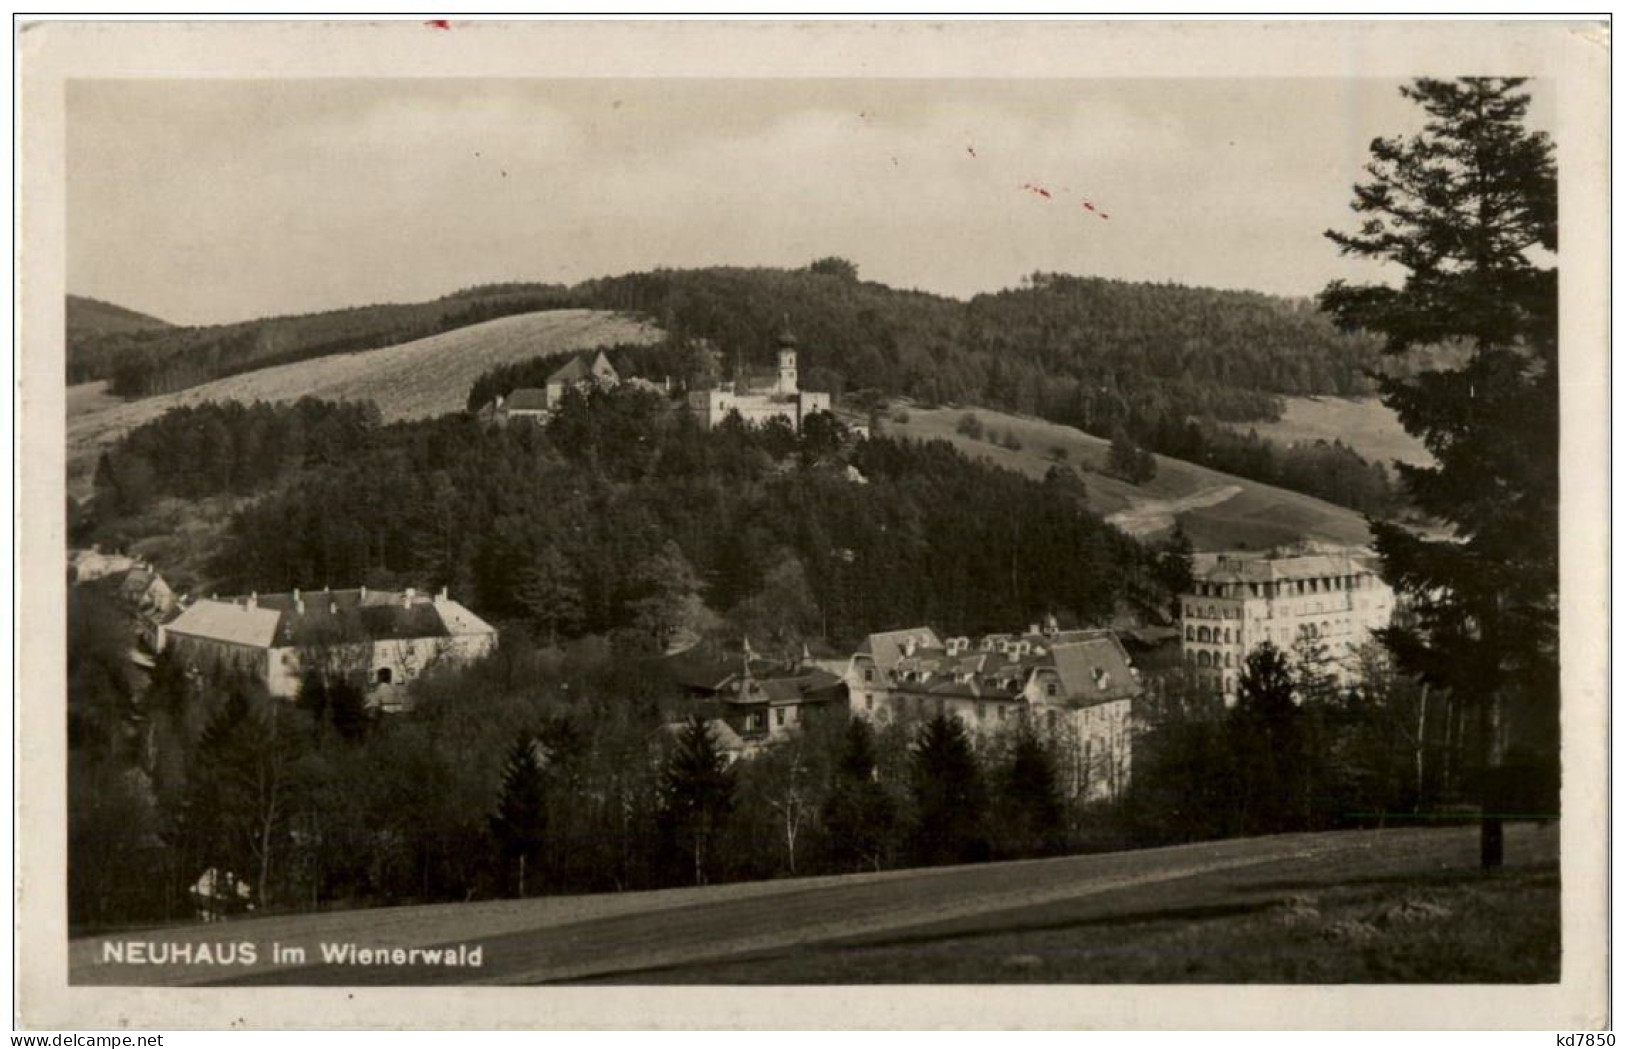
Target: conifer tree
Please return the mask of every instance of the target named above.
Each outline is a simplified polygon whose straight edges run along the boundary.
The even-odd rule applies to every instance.
[[[922,864],[958,863],[986,858],[987,847],[982,824],[987,799],[982,775],[964,726],[959,720],[940,713],[920,726],[913,757],[913,788],[916,812],[913,841],[915,859]]]
[[[834,781],[823,810],[823,822],[829,836],[831,850],[836,862],[846,869],[880,869],[897,819],[891,799],[877,777],[873,732],[866,720],[854,717],[847,723],[834,773]]]
[[[505,763],[502,787],[497,810],[490,818],[490,828],[505,856],[516,863],[518,896],[527,896],[527,872],[539,856],[547,837],[546,783],[539,743],[530,732],[521,732],[510,747]]]
[[[1396,464],[1412,504],[1454,532],[1445,539],[1427,539],[1391,521],[1372,526],[1386,577],[1411,608],[1415,621],[1389,629],[1383,637],[1403,669],[1475,706],[1483,814],[1480,861],[1487,868],[1501,864],[1506,777],[1500,772],[1510,733],[1527,752],[1555,767],[1558,691],[1557,634],[1558,432],[1557,271],[1546,263],[1557,249],[1557,194],[1552,142],[1524,125],[1529,102],[1517,78],[1467,78],[1455,81],[1420,79],[1400,90],[1429,114],[1425,129],[1410,138],[1381,138],[1371,144],[1370,180],[1355,186],[1354,210],[1365,218],[1355,233],[1327,232],[1344,253],[1396,265],[1404,271],[1403,285],[1332,283],[1320,302],[1343,326],[1382,334],[1387,353],[1400,357],[1439,347],[1456,348],[1466,359],[1455,366],[1404,370],[1379,380],[1382,398],[1435,458],[1431,466]]]
[[[1294,682],[1285,653],[1269,642],[1262,643],[1248,655],[1239,677],[1237,702],[1230,715],[1231,746],[1235,755],[1239,790],[1239,829],[1244,833],[1266,833],[1297,829],[1302,812],[1305,754],[1301,712],[1295,701]]]
[[[1013,855],[1042,855],[1056,850],[1062,843],[1064,813],[1051,756],[1031,727],[1023,723],[1018,730],[1002,775],[995,807],[999,814],[999,832]]]
[[[704,885],[710,876],[710,846],[733,807],[735,784],[726,756],[719,749],[706,720],[696,715],[689,718],[678,731],[676,745],[666,762],[663,779],[664,809],[671,829],[677,834],[692,858],[694,883]]]

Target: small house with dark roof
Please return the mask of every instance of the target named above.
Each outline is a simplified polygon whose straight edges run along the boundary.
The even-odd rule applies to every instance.
[[[482,418],[488,416],[500,426],[519,419],[543,423],[561,406],[567,389],[611,388],[620,384],[620,376],[604,352],[600,350],[590,360],[585,354],[574,356],[550,374],[544,387],[521,387],[499,396],[480,412]]]
[[[245,672],[262,682],[272,696],[294,697],[307,671],[349,681],[367,691],[374,705],[397,710],[404,701],[404,687],[429,667],[447,661],[467,661],[488,654],[496,645],[497,631],[442,590],[433,596],[409,588],[401,592],[359,588],[198,599],[158,630],[159,648],[179,652],[196,669],[224,667]]]

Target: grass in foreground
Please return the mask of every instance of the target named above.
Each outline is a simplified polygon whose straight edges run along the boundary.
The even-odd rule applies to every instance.
[[[1561,973],[1559,875],[1555,863],[1493,874],[1463,873],[1378,878],[1342,885],[1282,886],[1271,897],[1182,905],[1176,895],[1165,907],[1111,915],[1071,902],[1021,911],[990,928],[940,927],[716,964],[629,974],[626,982],[779,984],[820,983],[1533,983],[1558,981]]]

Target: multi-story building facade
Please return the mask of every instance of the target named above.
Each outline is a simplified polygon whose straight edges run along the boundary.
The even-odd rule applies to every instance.
[[[929,627],[872,634],[851,658],[846,676],[851,713],[879,724],[944,715],[957,718],[976,736],[1008,731],[1023,723],[1038,729],[1057,745],[1060,779],[1070,795],[1098,802],[1116,797],[1127,787],[1134,731],[1134,703],[1142,693],[1139,675],[1118,638],[1109,630],[1060,631],[1052,625],[1019,633],[942,639]]]
[[[1181,655],[1186,666],[1194,670],[1200,679],[1233,702],[1246,656],[1267,641],[1290,655],[1305,642],[1322,650],[1328,670],[1342,683],[1352,682],[1357,674],[1357,650],[1371,638],[1372,632],[1388,625],[1394,610],[1394,592],[1380,579],[1373,556],[1365,550],[1341,549],[1278,555],[1247,552],[1197,555],[1193,562],[1193,589],[1180,597]]]

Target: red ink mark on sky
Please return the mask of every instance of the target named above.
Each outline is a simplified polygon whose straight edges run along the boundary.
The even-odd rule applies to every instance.
[[[1095,212],[1096,210],[1093,204],[1087,201],[1083,201],[1083,207],[1091,212]]]
[[[1109,219],[1109,215],[1101,211],[1099,214],[1103,220]]]
[[[1046,188],[1029,183],[1024,183],[1022,188],[1030,191],[1046,199],[1051,199],[1051,194]]]
[[[450,29],[449,21],[445,19],[432,19],[426,21],[425,25],[431,28],[446,30]]]
[[[974,159],[977,155],[973,147],[967,145],[966,149],[968,154]]]

